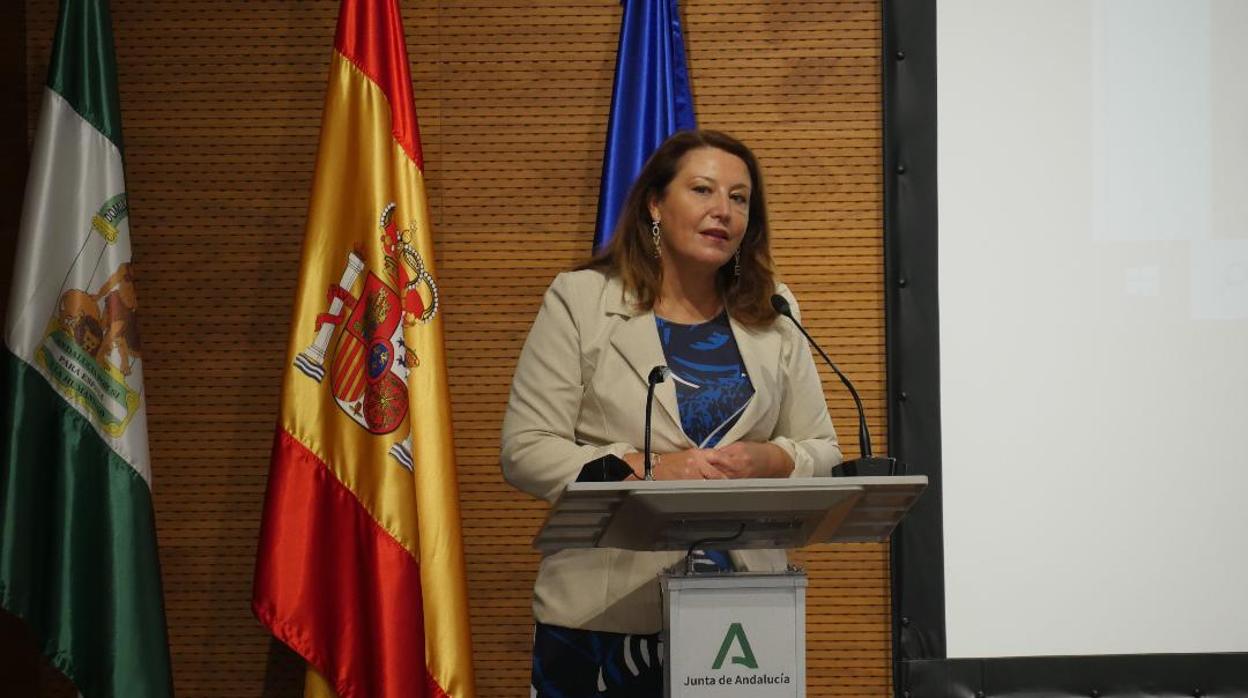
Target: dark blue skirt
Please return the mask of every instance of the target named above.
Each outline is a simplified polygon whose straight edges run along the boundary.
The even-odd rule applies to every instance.
[[[662,652],[658,633],[638,635],[568,628],[537,623],[534,637],[532,679],[532,696],[539,698],[661,698],[663,673],[661,662]]]

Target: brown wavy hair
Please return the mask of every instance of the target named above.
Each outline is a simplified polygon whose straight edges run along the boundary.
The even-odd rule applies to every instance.
[[[628,193],[611,241],[603,251],[577,269],[595,269],[620,278],[624,286],[635,297],[639,310],[652,310],[661,289],[662,268],[653,251],[650,215],[647,205],[651,199],[662,200],[678,170],[683,156],[693,150],[705,147],[715,148],[739,157],[748,166],[752,187],[749,203],[749,220],[740,247],[740,275],[734,274],[732,260],[719,268],[716,277],[717,288],[731,317],[745,325],[758,326],[770,323],[777,315],[770,302],[776,287],[762,175],[757,159],[748,147],[733,137],[715,130],[691,130],[676,133],[659,146],[647,161]]]

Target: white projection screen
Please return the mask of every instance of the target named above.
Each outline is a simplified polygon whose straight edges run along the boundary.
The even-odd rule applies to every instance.
[[[1248,652],[1248,200],[1248,3],[1241,0],[939,0],[937,4],[940,359],[947,648],[949,658],[1052,655]]]

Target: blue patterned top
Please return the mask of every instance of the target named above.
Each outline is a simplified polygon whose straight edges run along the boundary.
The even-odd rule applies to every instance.
[[[660,340],[675,386],[682,427],[686,435],[700,448],[713,448],[739,418],[754,393],[753,387],[745,368],[732,332],[727,313],[723,313],[707,322],[690,325],[675,323],[656,316]]]

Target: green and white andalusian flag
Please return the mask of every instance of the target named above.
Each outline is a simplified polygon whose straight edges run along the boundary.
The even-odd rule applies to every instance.
[[[172,688],[152,501],[142,357],[134,282],[111,22],[106,0],[63,0],[29,175],[7,317],[0,464],[0,601],[6,610],[24,619],[51,662],[72,680],[84,698],[169,696]]]

